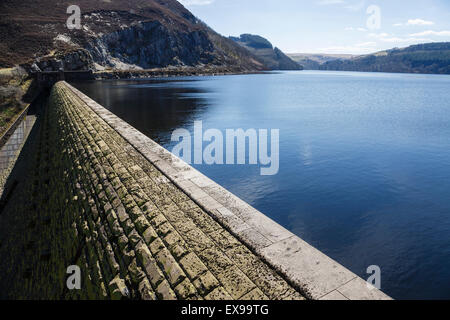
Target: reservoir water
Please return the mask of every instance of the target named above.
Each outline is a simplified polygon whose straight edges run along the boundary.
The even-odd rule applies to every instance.
[[[376,265],[381,268],[381,289],[396,299],[450,299],[450,75],[430,75],[333,72],[305,71],[248,75],[105,81],[74,83],[76,87],[170,151],[176,143],[170,140],[174,129],[184,128],[193,131],[194,121],[203,120],[203,129],[275,129],[280,129],[280,166],[278,175],[260,176],[260,167],[252,165],[193,165],[199,170],[279,223],[365,279],[371,276],[366,273],[368,266]]]

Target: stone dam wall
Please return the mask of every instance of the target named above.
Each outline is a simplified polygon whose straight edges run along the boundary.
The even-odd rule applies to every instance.
[[[257,256],[199,207],[105,122],[64,83],[60,81],[52,90],[47,109],[39,124],[30,154],[32,158],[27,169],[30,174],[9,200],[1,215],[1,285],[3,297],[43,299],[103,299],[303,299],[302,295]],[[66,290],[66,268],[71,265],[80,265],[83,277],[82,290]]]
[[[194,169],[65,82],[58,82],[52,89],[47,106],[36,123],[15,169],[25,177],[17,182],[13,192],[0,208],[0,298],[39,299],[205,299],[282,300],[327,299],[391,299],[379,290],[367,287],[366,282],[271,220]],[[76,265],[81,268],[82,282],[81,290],[68,290],[66,286],[67,266]]]

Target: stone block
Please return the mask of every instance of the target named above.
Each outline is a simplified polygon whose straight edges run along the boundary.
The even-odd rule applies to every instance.
[[[207,271],[207,272],[197,277],[197,279],[193,281],[194,286],[196,287],[199,293],[203,296],[204,296],[211,292],[220,285],[218,281],[211,272]]]
[[[163,271],[170,284],[173,286],[175,286],[185,279],[186,277],[185,273],[168,250],[167,249],[163,249],[156,255],[156,259],[159,265]]]
[[[243,296],[248,293],[255,288],[255,284],[239,269],[235,266],[230,267],[223,270],[217,274],[217,278],[226,290],[235,300],[239,299]]]
[[[166,279],[164,281],[160,283],[156,289],[156,294],[159,299],[164,300],[176,300],[177,298],[175,293],[172,289]]]
[[[223,287],[219,287],[215,289],[210,293],[206,296],[204,297],[206,301],[207,300],[211,300],[215,301],[224,300],[228,301],[233,300],[232,296],[226,292],[226,291]]]
[[[190,279],[195,279],[199,276],[207,271],[206,267],[203,263],[198,257],[198,256],[193,253],[189,253],[180,260],[180,264],[183,268]]]
[[[197,292],[196,289],[191,282],[187,279],[183,281],[174,288],[174,290],[179,299],[185,300],[190,299],[191,299],[197,296]]]

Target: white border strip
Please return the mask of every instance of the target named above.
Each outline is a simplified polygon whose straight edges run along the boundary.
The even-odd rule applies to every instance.
[[[126,140],[193,200],[269,264],[282,274],[307,297],[312,299],[335,300],[391,300],[391,298],[376,288],[368,286],[367,282],[278,224],[189,165],[125,122],[78,90],[66,83],[68,87]]]

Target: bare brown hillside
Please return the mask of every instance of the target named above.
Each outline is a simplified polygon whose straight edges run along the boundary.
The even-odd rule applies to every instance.
[[[199,66],[210,65],[229,66],[246,70],[264,70],[263,64],[249,52],[213,31],[195,17],[176,0],[43,0],[1,0],[0,5],[0,67],[9,67],[14,65],[32,62],[47,55],[51,57],[82,49],[86,50],[98,66],[114,69],[145,68],[176,66]],[[68,6],[75,4],[80,7],[82,14],[82,30],[69,30],[66,26],[66,21],[70,14],[66,13]],[[58,57],[63,60],[62,65],[66,68],[79,70],[78,61],[64,61],[64,57]],[[49,64],[45,68],[55,68],[55,64]],[[84,67],[91,65],[87,63]]]

